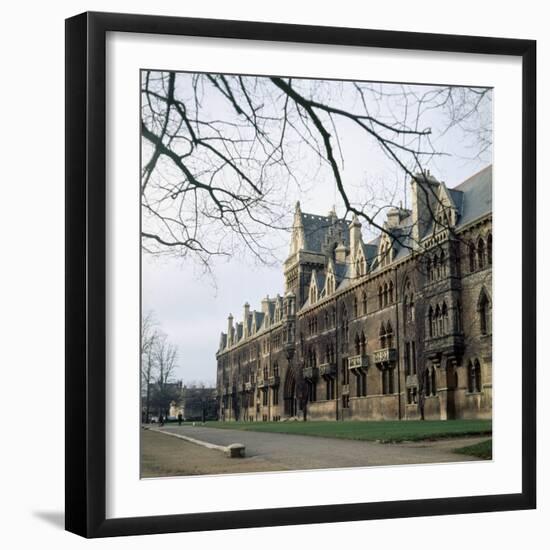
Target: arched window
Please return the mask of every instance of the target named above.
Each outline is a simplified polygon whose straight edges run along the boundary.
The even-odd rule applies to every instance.
[[[382,349],[386,348],[386,330],[383,322],[380,327],[379,334],[379,338],[380,348]]]
[[[355,337],[355,354],[358,355],[360,354],[360,339],[358,334],[356,334]]]
[[[485,247],[484,242],[482,238],[478,239],[477,250],[478,267],[479,269],[483,269],[485,265]]]
[[[394,282],[390,281],[388,289],[388,295],[389,303],[393,303],[394,299],[393,291],[394,289],[393,283]]]
[[[441,269],[438,255],[436,254],[434,257],[433,262],[434,268],[432,274],[433,272],[433,280],[437,280],[440,279],[441,275]]]
[[[431,259],[428,257],[426,260],[426,271],[427,279],[429,282],[432,278],[432,268]]]
[[[435,367],[432,367],[431,370],[431,394],[435,396],[437,392],[436,391],[436,374]]]
[[[473,360],[475,361],[469,361],[468,368],[468,391],[471,393],[481,392],[481,368],[478,359]]]
[[[435,327],[434,334],[439,337],[442,333],[442,320],[441,311],[438,303],[436,307],[435,312]]]
[[[389,321],[388,320],[386,327],[386,345],[389,349],[390,348],[392,347],[393,335],[393,330],[391,325]]]
[[[363,315],[367,314],[368,309],[367,306],[367,295],[365,291],[363,291],[362,296],[362,311]]]
[[[487,237],[487,259],[488,265],[492,265],[492,233],[489,233]]]
[[[411,293],[410,298],[409,305],[408,309],[409,319],[410,322],[414,322],[415,313],[414,306],[413,296]]]
[[[476,268],[476,250],[475,246],[473,242],[470,242],[468,246],[469,250],[469,266],[470,272],[474,272]]]
[[[312,285],[310,289],[310,303],[315,303],[316,301],[316,295],[317,295],[315,287]]]
[[[462,316],[461,303],[458,299],[456,303],[455,314],[455,330],[459,332],[462,330]]]
[[[360,341],[360,354],[362,355],[366,355],[366,338],[364,333],[362,330]]]
[[[480,330],[481,334],[485,335],[491,333],[491,305],[485,289],[482,289],[480,295],[478,302],[478,309],[480,326]]]
[[[435,324],[435,318],[432,306],[429,307],[428,317],[428,321],[429,333],[430,337],[433,337],[435,334],[434,328]]]
[[[347,344],[349,341],[349,326],[347,312],[345,305],[342,310],[342,328],[343,344]]]
[[[478,360],[477,358],[474,362],[474,374],[475,386],[476,390],[475,391],[481,392],[482,387],[481,384],[481,368]]]
[[[444,251],[442,250],[440,254],[440,258],[439,262],[440,264],[440,275],[441,277],[445,277],[446,276],[446,272],[445,255]]]
[[[358,301],[356,296],[354,296],[353,301],[353,307],[354,317],[355,319],[358,315]]]
[[[388,287],[387,283],[384,283],[383,292],[383,302],[384,306],[387,306],[388,304]]]
[[[448,311],[447,307],[446,302],[444,302],[442,308],[443,329],[443,334],[448,334],[449,332],[449,324]]]
[[[383,306],[383,293],[382,286],[379,286],[378,295],[379,304],[379,308],[380,310]]]

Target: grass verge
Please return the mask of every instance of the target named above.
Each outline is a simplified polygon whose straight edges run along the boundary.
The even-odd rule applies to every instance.
[[[492,439],[488,439],[488,440],[480,442],[476,444],[456,449],[454,452],[461,454],[473,456],[483,459],[488,460],[492,460]]]
[[[340,422],[336,421],[282,422],[207,422],[205,426],[226,429],[291,434],[301,435],[394,443],[405,441],[416,441],[491,434],[492,430],[492,422],[487,420],[412,421],[352,421]]]

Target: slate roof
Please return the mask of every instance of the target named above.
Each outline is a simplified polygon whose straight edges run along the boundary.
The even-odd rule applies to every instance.
[[[447,188],[458,211],[458,217],[456,228],[457,230],[473,221],[484,216],[492,211],[492,165],[489,165],[472,176],[454,188]],[[424,238],[433,232],[433,222],[427,229],[422,238]]]
[[[450,191],[461,192],[462,196],[462,203],[459,210],[459,216],[457,229],[491,212],[492,210],[492,165],[489,165],[463,182]]]

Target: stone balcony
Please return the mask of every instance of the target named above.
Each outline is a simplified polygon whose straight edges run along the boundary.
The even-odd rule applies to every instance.
[[[253,390],[254,388],[254,384],[251,382],[246,382],[244,385],[244,390],[248,392]]]
[[[279,386],[280,381],[280,377],[278,375],[274,375],[274,376],[269,377],[269,386],[271,387],[275,387]]]
[[[462,355],[464,348],[464,337],[462,333],[452,333],[450,334],[429,338],[425,341],[424,348],[426,356],[432,359],[438,358],[442,355],[450,357],[456,357]]]
[[[367,369],[369,365],[368,355],[356,355],[348,357],[348,368],[353,370],[354,369]]]
[[[397,358],[397,352],[396,348],[383,348],[375,351],[373,355],[373,362],[376,364],[384,363],[395,362]]]
[[[317,379],[318,375],[318,369],[315,367],[304,367],[303,371],[303,375],[304,379],[314,380]]]
[[[333,363],[324,363],[319,366],[319,375],[322,377],[335,377],[337,372],[336,365]]]

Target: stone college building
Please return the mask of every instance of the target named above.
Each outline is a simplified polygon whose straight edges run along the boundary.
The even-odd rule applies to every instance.
[[[427,172],[411,181],[412,209],[391,208],[377,239],[364,243],[359,219],[340,220],[333,210],[326,216],[303,213],[297,203],[289,255],[284,264],[285,295],[262,299],[260,310],[252,310],[247,302],[240,321],[229,315],[226,332],[222,333],[217,354],[217,394],[219,419],[229,421],[276,421],[295,417],[306,420],[350,420],[491,418],[492,402],[492,166],[487,167],[452,190]]]

